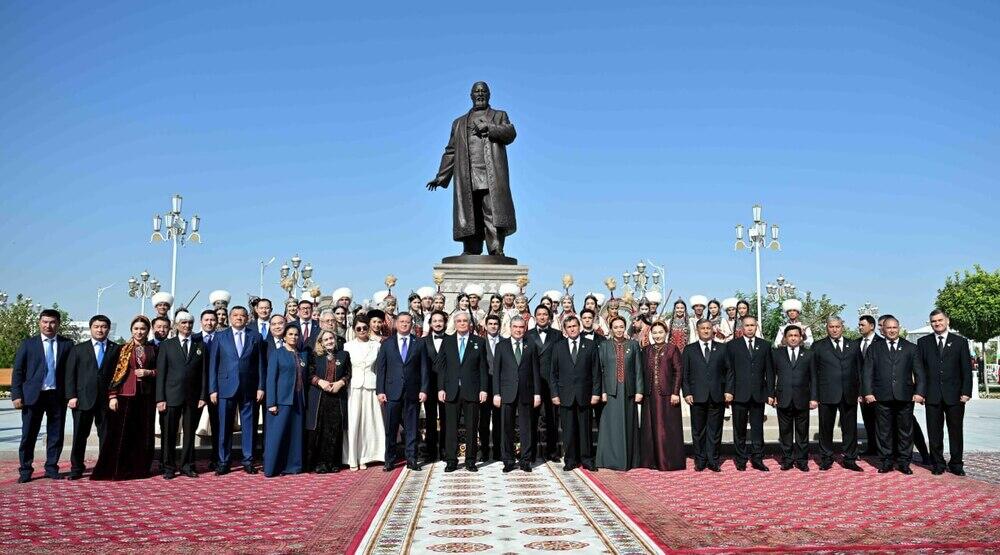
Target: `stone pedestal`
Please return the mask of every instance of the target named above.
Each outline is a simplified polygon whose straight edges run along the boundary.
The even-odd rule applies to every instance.
[[[484,300],[480,304],[481,309],[488,305],[488,298],[492,293],[497,293],[502,282],[515,284],[518,278],[522,276],[528,276],[529,269],[526,265],[510,264],[442,263],[434,266],[434,273],[440,272],[445,276],[440,290],[446,297],[446,311],[454,310],[457,297],[468,284],[481,284],[485,290]]]

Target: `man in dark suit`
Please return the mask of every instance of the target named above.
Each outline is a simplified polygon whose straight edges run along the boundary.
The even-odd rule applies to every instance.
[[[384,410],[386,454],[384,460],[384,471],[390,471],[394,468],[398,451],[396,442],[401,424],[405,439],[405,453],[407,468],[416,471],[421,469],[417,459],[417,441],[420,403],[425,402],[431,387],[424,349],[425,345],[412,332],[412,315],[405,311],[396,318],[396,333],[380,345],[374,366],[376,377],[376,394]]]
[[[192,338],[193,317],[188,311],[178,311],[175,316],[176,336],[166,340],[160,346],[157,356],[156,394],[157,410],[166,417],[161,440],[164,479],[176,478],[178,467],[176,447],[180,424],[183,418],[183,444],[181,453],[180,472],[187,477],[196,478],[197,474],[194,469],[195,457],[195,434],[200,416],[208,396],[205,366],[208,359],[204,344]]]
[[[257,470],[253,465],[253,448],[255,443],[259,404],[264,399],[264,391],[263,340],[260,334],[246,327],[248,312],[245,307],[236,306],[229,313],[230,327],[215,334],[209,359],[209,396],[212,403],[218,407],[219,421],[219,447],[216,474],[221,475],[228,473],[229,469],[233,428],[233,418],[238,407],[240,417],[243,470],[249,474],[256,474]]]
[[[744,472],[748,458],[753,468],[762,471],[770,470],[763,462],[763,434],[764,404],[770,395],[774,383],[771,346],[756,336],[758,321],[752,316],[746,316],[740,321],[745,335],[726,344],[727,381],[726,393],[732,396],[732,415],[736,469]],[[747,450],[747,427],[748,423],[750,427],[750,451]]]
[[[859,376],[859,396],[860,410],[865,430],[867,446],[863,454],[870,456],[877,456],[880,452],[878,445],[877,417],[875,404],[866,403],[860,395],[860,373]],[[864,315],[859,318],[858,329],[860,336],[859,340],[860,362],[862,369],[869,347],[878,341],[882,341],[882,337],[875,332],[876,326],[876,319],[870,315]]]
[[[319,321],[312,318],[313,308],[313,303],[307,299],[303,299],[298,302],[297,319],[287,322],[286,325],[292,325],[298,327],[300,331],[299,348],[305,350],[313,350],[317,339],[321,331]]]
[[[857,472],[863,471],[856,463],[858,454],[857,435],[857,410],[859,397],[862,356],[858,341],[844,338],[844,322],[839,316],[831,316],[826,323],[827,337],[815,342],[812,349],[813,367],[812,381],[815,391],[814,401],[818,401],[819,425],[820,470],[825,471],[831,468],[834,456],[833,447],[833,431],[838,412],[842,436],[843,456],[842,467]]]
[[[501,340],[500,331],[500,317],[494,314],[486,317],[484,325],[487,334],[483,337],[487,345],[487,357],[489,373],[487,388],[488,402],[480,404],[479,429],[481,460],[484,464],[490,460],[500,460],[502,456],[501,451],[501,411],[491,401],[496,393],[493,389],[496,347]]]
[[[444,457],[443,448],[443,442],[439,438],[444,429],[444,405],[438,399],[437,394],[430,394],[424,403],[425,423],[425,454],[425,462],[434,462]],[[436,389],[439,379],[435,363],[442,344],[445,339],[445,332],[448,315],[442,311],[433,311],[430,315],[428,331],[420,340],[424,343],[424,353],[431,386]]]
[[[514,445],[515,427],[515,415],[520,433],[521,444],[520,469],[526,472],[531,472],[534,458],[534,446],[533,429],[531,424],[533,408],[541,406],[538,348],[535,343],[525,339],[528,324],[519,315],[510,320],[511,338],[500,341],[494,354],[493,377],[493,405],[502,411],[502,450],[503,472],[509,472],[517,467]]]
[[[253,319],[249,321],[247,327],[253,329],[266,338],[270,333],[270,323],[273,307],[272,302],[266,298],[258,298],[252,308],[254,312]]]
[[[551,384],[550,379],[552,359],[552,347],[560,341],[563,337],[559,331],[551,327],[551,310],[546,306],[540,304],[535,310],[534,315],[536,326],[525,334],[528,342],[532,342],[536,345],[539,355],[539,366],[541,390],[537,392],[542,396],[542,406],[534,411],[532,425],[533,429],[534,443],[533,451],[536,456],[543,456],[550,461],[555,462],[559,460],[559,432],[557,414],[557,408],[552,403]],[[543,455],[540,446],[542,435],[538,431],[538,425],[544,421],[544,431],[545,451]]]
[[[885,341],[873,344],[869,349],[863,369],[862,390],[866,402],[877,403],[879,442],[881,457],[880,473],[891,472],[893,465],[893,444],[897,447],[895,458],[896,469],[905,474],[912,474],[911,467],[913,407],[915,402],[923,403],[926,393],[926,375],[917,346],[899,337],[899,321],[890,316],[884,321]]]
[[[203,343],[205,361],[211,357],[211,351],[217,323],[217,319],[213,309],[206,309],[199,316],[201,331],[192,334],[192,340]],[[209,459],[209,470],[214,471],[216,467],[216,460],[219,447],[219,434],[218,413],[211,404],[207,411],[212,450]],[[208,365],[206,361],[205,368],[206,375],[202,377],[204,383],[208,385]]]
[[[19,449],[19,483],[29,482],[32,476],[35,444],[41,427],[42,417],[46,417],[46,455],[45,474],[48,478],[61,479],[58,466],[64,442],[64,424],[66,408],[64,394],[67,363],[74,345],[70,339],[57,334],[61,319],[60,313],[52,309],[44,309],[39,316],[39,334],[23,340],[16,351],[11,380],[11,393],[14,409],[21,411],[22,428]],[[106,346],[106,337],[111,323],[105,316],[96,316],[99,330],[94,330],[95,320],[91,320],[91,333],[97,336],[102,328],[104,335],[101,339]]]
[[[96,426],[99,439],[104,436],[104,418],[108,405],[108,390],[117,362],[120,346],[108,339],[107,335],[110,328],[110,321],[107,317],[98,315],[90,319],[91,339],[75,345],[69,353],[66,368],[66,388],[65,395],[69,407],[73,412],[74,426],[69,479],[74,480],[81,478],[85,469],[85,454],[92,426]]]
[[[963,461],[963,425],[965,406],[972,396],[973,367],[970,348],[966,338],[949,332],[950,319],[942,310],[936,309],[930,313],[930,323],[934,333],[918,339],[919,355],[927,377],[926,400],[926,421],[928,432],[929,449],[933,465],[932,472],[936,475],[942,474],[946,468],[943,450],[943,437],[945,422],[948,429],[950,459],[946,469],[959,476],[964,476]]]
[[[438,376],[438,398],[445,406],[445,438],[447,462],[445,472],[452,472],[457,469],[458,458],[458,426],[461,415],[465,415],[466,445],[466,469],[473,472],[478,470],[476,464],[477,449],[476,432],[478,428],[479,404],[486,402],[488,373],[487,348],[484,340],[470,333],[470,316],[465,313],[459,313],[454,316],[455,334],[449,336],[442,342],[441,349],[435,362]]]
[[[925,438],[919,422],[914,414],[911,422],[912,430],[912,443],[914,447],[919,453],[921,457],[921,462],[926,465],[931,462],[931,459]],[[879,333],[884,341],[885,335],[884,324],[886,320],[894,316],[886,314],[878,318],[877,322]],[[897,456],[896,452],[898,445],[892,444],[893,456]],[[895,435],[895,429],[891,432]]]
[[[597,328],[596,315],[595,311],[590,309],[584,309],[580,311],[579,317],[581,324],[581,337],[595,342],[595,347],[607,339],[601,334]]]
[[[682,353],[682,386],[686,401],[690,406],[691,429],[694,455],[695,471],[703,471],[706,467],[715,472],[721,472],[719,457],[725,405],[732,399],[732,395],[725,392],[728,370],[725,356],[706,356],[704,346],[709,343],[709,352],[722,351],[726,345],[713,340],[713,327],[710,321],[703,321],[698,324],[697,330],[699,341],[686,346]]]
[[[568,316],[563,321],[563,328],[566,338],[553,347],[550,382],[553,405],[558,406],[560,411],[563,443],[565,450],[564,471],[570,471],[579,466],[591,471],[597,471],[593,459],[591,435],[592,435],[591,407],[600,402],[601,388],[600,372],[598,362],[598,350],[592,341],[581,338],[579,319],[575,316]]]
[[[772,355],[774,374],[773,388],[768,403],[777,408],[779,429],[779,440],[782,452],[781,470],[786,471],[794,466],[804,472],[808,472],[809,411],[817,407],[815,384],[812,380],[813,368],[813,353],[803,346],[804,334],[798,325],[790,324],[782,329],[784,346],[775,348]]]

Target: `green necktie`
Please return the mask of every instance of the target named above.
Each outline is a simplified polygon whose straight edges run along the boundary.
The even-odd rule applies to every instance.
[[[515,358],[518,365],[520,365],[522,358],[522,354],[521,343],[519,340],[516,344],[515,351]]]

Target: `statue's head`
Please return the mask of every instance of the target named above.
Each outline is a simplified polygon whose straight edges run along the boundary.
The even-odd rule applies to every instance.
[[[480,81],[474,83],[471,90],[470,96],[473,102],[473,107],[477,109],[483,109],[489,107],[490,91],[486,82]]]

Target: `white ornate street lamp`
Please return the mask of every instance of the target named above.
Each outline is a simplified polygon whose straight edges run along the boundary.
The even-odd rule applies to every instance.
[[[760,250],[765,247],[775,250],[780,250],[779,235],[779,226],[775,224],[770,225],[770,241],[767,240],[768,228],[767,224],[762,218],[762,208],[760,204],[755,204],[752,209],[753,221],[747,231],[747,242],[743,240],[744,226],[740,224],[735,225],[737,240],[735,244],[735,250],[740,251],[749,248],[755,257],[757,312],[757,317],[762,318],[762,302],[760,260]]]
[[[190,223],[191,231],[190,235],[186,235],[188,227],[188,221],[181,216],[182,204],[182,195],[175,194],[172,198],[171,211],[162,216],[156,213],[152,219],[153,231],[150,242],[154,243],[168,240],[172,241],[171,286],[171,294],[176,296],[177,253],[178,245],[182,245],[187,241],[201,243],[200,228],[201,218],[197,215],[192,216]],[[162,229],[165,223],[167,229]]]

